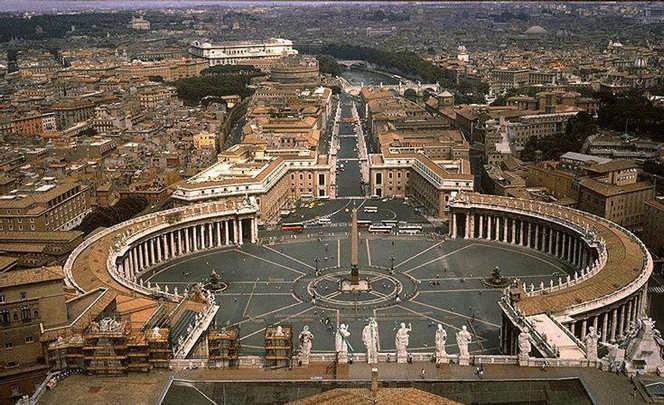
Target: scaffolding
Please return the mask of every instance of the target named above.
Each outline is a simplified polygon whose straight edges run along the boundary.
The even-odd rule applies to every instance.
[[[208,357],[211,362],[216,362],[217,367],[229,368],[238,366],[240,348],[239,337],[239,327],[235,326],[230,327],[223,327],[219,330],[214,329],[210,329],[208,333]]]
[[[292,325],[274,325],[266,328],[265,331],[265,367],[272,367],[276,368],[281,367],[290,367],[292,354]]]

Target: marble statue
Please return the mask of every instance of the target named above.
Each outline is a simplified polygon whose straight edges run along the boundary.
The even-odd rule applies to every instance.
[[[518,335],[518,342],[519,352],[518,357],[519,361],[528,361],[530,353],[532,349],[531,340],[531,336],[528,328],[527,327]]]
[[[656,373],[660,375],[664,374],[664,357],[663,353],[664,343],[660,331],[655,328],[655,322],[650,318],[645,318],[638,321],[636,330],[622,345],[626,346],[625,353],[625,372],[631,376],[642,373]]]
[[[590,326],[588,329],[588,333],[584,336],[583,340],[585,344],[587,360],[591,361],[597,361],[598,358],[597,353],[597,345],[600,338],[600,334],[596,332],[594,327]]]
[[[602,364],[602,369],[606,371],[617,372],[621,371],[625,358],[625,349],[619,345],[613,342],[604,342],[602,343],[607,349],[607,356],[603,358],[608,362]]]
[[[436,364],[448,363],[446,349],[445,347],[447,339],[447,333],[443,327],[443,325],[439,323],[435,334],[435,352]]]
[[[69,342],[71,344],[82,344],[83,342],[83,338],[81,334],[75,334],[70,337]]]
[[[395,338],[396,355],[397,359],[397,363],[406,363],[408,356],[407,350],[409,342],[409,333],[413,330],[410,322],[407,328],[404,322],[402,322],[399,329],[397,331]]]
[[[314,336],[310,331],[308,325],[305,325],[299,335],[299,340],[300,344],[299,349],[299,358],[300,362],[304,365],[309,364],[309,358],[311,351],[312,347],[312,343]]]
[[[375,319],[372,317],[369,322],[364,328],[362,334],[362,340],[366,348],[367,354],[367,362],[370,364],[378,364],[378,352],[380,349],[379,334],[378,325]]]
[[[161,335],[160,330],[158,326],[156,326],[152,329],[151,338],[156,339],[160,339],[161,337]]]
[[[348,326],[343,323],[339,325],[335,338],[335,350],[337,354],[337,359],[338,363],[343,364],[348,363],[348,350],[349,348],[348,339],[351,334],[348,330]]]
[[[469,355],[468,346],[472,340],[472,336],[465,325],[463,325],[461,330],[456,333],[456,337],[457,343],[459,350],[459,365],[468,365],[470,357]]]
[[[280,337],[284,336],[284,334],[282,326],[277,326],[274,336],[276,337]]]

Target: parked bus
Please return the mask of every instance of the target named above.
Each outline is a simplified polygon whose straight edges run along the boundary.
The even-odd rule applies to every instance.
[[[376,213],[378,210],[379,209],[375,206],[365,206],[363,209],[364,212],[367,213]]]
[[[369,220],[358,220],[357,223],[359,228],[367,228],[371,226],[372,222]]]
[[[291,211],[287,209],[283,209],[281,210],[280,211],[280,215],[282,218],[285,217],[289,216],[291,213]]]
[[[421,225],[405,224],[401,225],[401,223],[398,228],[399,228],[399,233],[405,233],[412,234],[411,232],[417,233],[421,232],[423,228],[422,227]]]
[[[398,232],[398,234],[403,235],[415,235],[421,232],[415,229],[399,229]]]
[[[281,229],[282,227],[282,231],[298,232],[302,232],[304,228],[304,224],[301,222],[296,222],[292,223],[283,223]]]
[[[387,225],[373,224],[369,226],[369,232],[376,233],[391,233],[392,229],[392,226]]]
[[[396,220],[383,220],[381,221],[383,225],[388,225],[392,227],[397,225],[398,221]]]

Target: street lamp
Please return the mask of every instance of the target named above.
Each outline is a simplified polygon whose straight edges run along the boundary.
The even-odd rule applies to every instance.
[[[395,258],[394,256],[390,256],[389,258],[390,262],[390,274],[394,274],[394,264]]]

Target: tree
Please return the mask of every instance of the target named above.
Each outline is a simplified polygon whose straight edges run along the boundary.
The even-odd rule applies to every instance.
[[[417,102],[417,94],[415,90],[409,88],[404,91],[404,97],[409,100],[413,102]]]
[[[147,206],[148,202],[144,197],[136,196],[131,196],[120,199],[113,207],[97,207],[84,218],[81,223],[76,229],[87,234],[93,231],[99,227],[109,227],[129,219],[141,212]]]
[[[655,105],[649,100],[642,95],[639,91],[638,90],[621,95],[616,95],[606,92],[599,93],[600,105],[598,113],[598,122],[600,126],[617,131],[627,131],[641,135],[646,135],[657,141],[664,141],[664,109]]]
[[[334,76],[341,76],[341,68],[334,57],[324,54],[319,54],[315,56],[318,61],[320,73],[327,74]]]
[[[179,79],[173,83],[176,88],[179,97],[189,104],[198,104],[203,97],[210,96],[215,96],[240,95],[242,98],[250,95],[254,92],[248,86],[252,78],[261,75],[261,72],[252,67],[251,70],[236,70],[232,67],[226,66],[216,66],[213,68],[206,69],[203,76]]]

